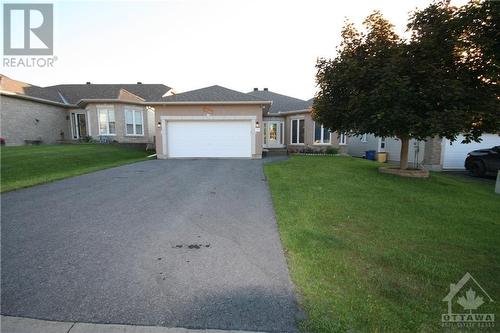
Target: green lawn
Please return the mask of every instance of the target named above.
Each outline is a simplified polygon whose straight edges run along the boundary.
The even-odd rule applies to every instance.
[[[0,147],[1,165],[1,191],[3,192],[65,178],[119,165],[145,160],[149,153],[143,150],[127,148],[115,145],[79,144],[70,144],[68,145],[51,145],[8,147]]]
[[[291,274],[300,294],[300,301],[307,315],[300,328],[308,332],[430,332],[444,330],[440,326],[441,314],[446,312],[446,304],[442,300],[448,292],[450,283],[455,283],[469,271],[496,302],[483,305],[480,312],[493,311],[500,319],[500,195],[493,194],[495,185],[433,172],[430,179],[411,179],[377,173],[378,163],[354,158],[301,156],[265,166],[275,207],[277,219]]]

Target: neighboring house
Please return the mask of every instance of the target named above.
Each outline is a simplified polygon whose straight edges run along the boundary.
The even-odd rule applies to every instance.
[[[213,86],[177,94],[173,93],[170,87],[160,84],[91,84],[38,87],[1,76],[1,136],[6,138],[7,145],[19,145],[33,142],[52,143],[83,139],[89,137],[106,142],[113,141],[121,143],[155,143],[158,158],[191,158],[195,157],[238,158],[261,158],[264,152],[324,150],[330,147],[337,147],[342,153],[347,151],[347,137],[330,131],[312,120],[311,113],[312,100],[306,101],[275,93],[266,89],[244,93],[218,86]]]
[[[441,170],[459,170],[464,169],[464,163],[468,153],[473,150],[487,148],[500,145],[500,136],[496,134],[483,134],[481,138],[482,142],[474,142],[467,144],[462,143],[464,137],[460,135],[454,142],[437,137],[428,139],[424,141],[410,140],[409,153],[409,163],[416,167],[421,165],[427,169],[438,171]],[[400,157],[401,141],[395,138],[382,138],[369,134],[359,136],[350,136],[348,153],[353,156],[364,157],[366,150],[374,150],[377,152],[386,152],[388,155],[388,160],[392,162],[400,162]]]
[[[366,152],[366,151],[373,150],[378,153],[383,152],[387,153],[388,162],[400,162],[400,155],[401,143],[399,139],[395,138],[386,138],[374,136],[373,134],[366,134],[358,136],[349,136],[349,141],[348,154],[357,157],[364,157]],[[411,167],[416,167],[422,164],[424,157],[424,142],[412,139],[409,144],[408,159]]]
[[[161,84],[98,84],[59,85],[46,87],[35,86],[0,75],[0,136],[4,137],[7,145],[20,145],[33,142],[51,143],[75,141],[91,137],[97,140],[114,141],[122,143],[141,144],[153,143],[155,128],[153,111],[147,103],[162,101],[171,88]]]

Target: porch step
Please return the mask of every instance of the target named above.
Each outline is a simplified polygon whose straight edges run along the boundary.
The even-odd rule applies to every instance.
[[[288,154],[286,148],[266,148],[268,149],[263,149],[263,155],[266,156],[285,156]]]

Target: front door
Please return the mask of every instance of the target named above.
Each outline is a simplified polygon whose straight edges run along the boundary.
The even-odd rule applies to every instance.
[[[72,124],[73,138],[75,139],[79,139],[83,138],[88,135],[87,132],[86,115],[83,113],[73,113],[72,116]]]
[[[77,114],[78,133],[80,139],[81,138],[87,136],[86,122],[86,118],[85,114]]]
[[[283,142],[282,138],[284,129],[283,128],[283,122],[279,121],[265,121],[264,124],[264,147],[270,148],[277,147],[283,147]]]

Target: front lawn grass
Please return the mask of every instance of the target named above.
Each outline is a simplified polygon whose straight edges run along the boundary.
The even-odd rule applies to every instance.
[[[426,332],[442,331],[441,316],[448,309],[442,299],[448,294],[450,283],[457,283],[466,272],[470,272],[494,300],[473,312],[487,313],[493,311],[499,319],[500,282],[500,195],[494,194],[494,185],[433,172],[430,179],[412,179],[377,173],[378,163],[346,157],[320,157],[296,156],[285,162],[266,165],[265,171],[269,181],[277,219],[291,274],[307,317],[300,325],[304,332]]]
[[[143,150],[128,148],[116,145],[79,144],[23,146],[15,147],[0,147],[1,169],[1,191],[3,192],[65,178],[138,161],[145,160],[150,153]]]

